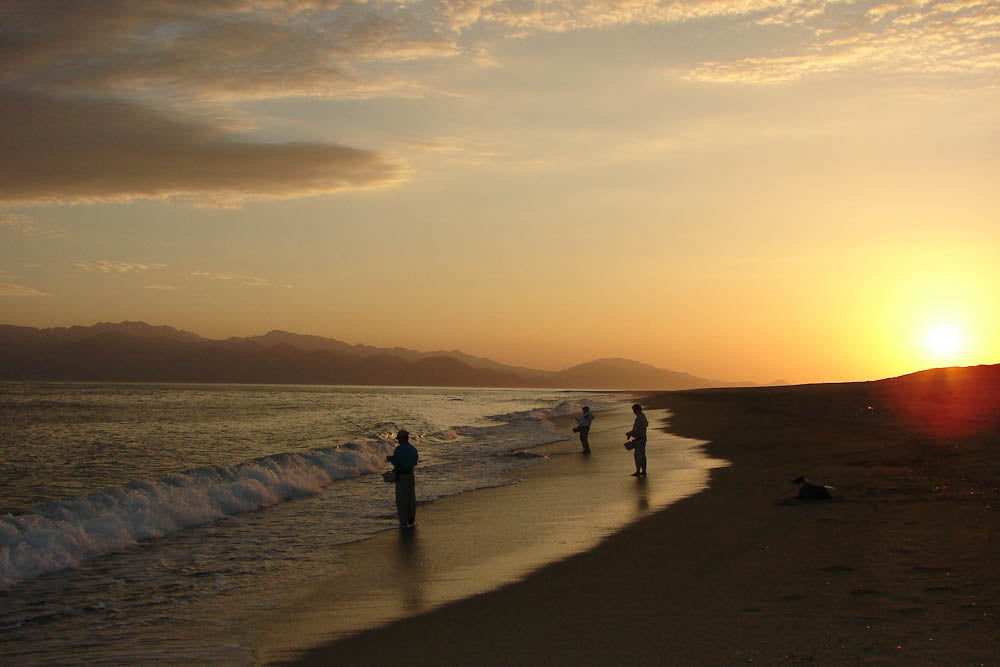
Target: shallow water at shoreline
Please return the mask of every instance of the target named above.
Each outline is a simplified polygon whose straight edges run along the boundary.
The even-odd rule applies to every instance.
[[[9,444],[16,464],[5,471],[20,476],[34,460],[67,465],[63,479],[89,495],[60,499],[0,518],[5,543],[0,554],[0,570],[9,590],[0,591],[0,647],[6,658],[35,662],[143,662],[189,660],[245,663],[251,660],[248,641],[235,639],[234,616],[268,610],[302,582],[338,571],[342,546],[394,527],[391,491],[374,472],[383,470],[391,432],[405,424],[414,430],[422,453],[420,498],[423,502],[477,488],[515,483],[503,472],[543,460],[509,455],[512,450],[562,438],[545,417],[579,410],[578,403],[618,402],[618,396],[583,392],[401,388],[191,387],[117,385],[41,386],[45,398],[29,397],[23,411],[27,383],[4,384],[3,410],[24,417]],[[192,443],[188,449],[169,444],[136,459],[129,450],[140,443],[155,443],[164,423],[175,424],[169,432]],[[122,429],[132,434],[123,447],[87,448],[72,434],[111,444]],[[240,448],[214,448],[212,436],[239,432]],[[93,492],[131,473],[145,480]],[[73,462],[81,449],[97,459],[80,469]],[[356,397],[353,413],[342,406],[345,392]],[[328,409],[332,394],[342,402],[340,413]],[[67,464],[58,451],[72,454]],[[33,475],[54,469],[43,465]],[[37,435],[43,445],[30,446]]]
[[[624,406],[600,414],[591,436],[592,456],[581,455],[576,437],[533,450],[548,455],[548,464],[507,474],[520,480],[519,484],[446,498],[420,509],[415,531],[391,531],[344,548],[339,571],[327,577],[317,577],[291,594],[279,609],[244,615],[235,623],[254,648],[256,663],[294,659],[301,651],[396,619],[427,611],[448,602],[485,592],[517,580],[544,565],[589,549],[605,538],[645,515],[706,488],[710,469],[728,464],[705,456],[700,443],[651,428],[648,450],[651,472],[647,478],[631,478],[632,456],[622,448],[623,434],[631,426],[631,412]],[[649,416],[654,426],[667,413],[653,411]]]

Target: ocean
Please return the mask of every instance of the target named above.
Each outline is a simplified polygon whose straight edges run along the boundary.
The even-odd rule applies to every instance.
[[[585,404],[596,410],[622,404],[622,395],[597,392],[509,389],[71,383],[0,383],[0,652],[5,662],[49,663],[246,662],[245,646],[221,642],[228,619],[217,610],[238,605],[244,612],[275,607],[284,592],[338,568],[338,548],[397,526],[391,490],[381,479],[396,430],[407,428],[420,452],[418,500],[422,503],[472,490],[516,483],[506,472],[545,461],[530,449],[568,437],[548,420],[577,412]]]

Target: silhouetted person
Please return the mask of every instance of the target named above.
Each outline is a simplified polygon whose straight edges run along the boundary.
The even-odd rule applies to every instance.
[[[392,455],[386,457],[386,460],[392,463],[396,473],[395,496],[400,527],[412,527],[415,522],[416,502],[414,469],[418,462],[419,457],[417,449],[409,442],[409,433],[405,430],[400,430],[395,438],[399,444],[395,449]]]
[[[584,453],[590,454],[589,439],[589,431],[594,418],[588,406],[582,407],[582,415],[577,418],[578,425],[572,431],[578,432]]]
[[[633,452],[636,470],[631,476],[642,476],[646,475],[646,449],[648,420],[644,414],[640,404],[634,404],[631,409],[636,416],[632,429],[626,433],[627,438],[633,439]]]

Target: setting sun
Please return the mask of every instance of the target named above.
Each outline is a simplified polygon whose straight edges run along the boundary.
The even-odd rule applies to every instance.
[[[933,327],[926,332],[924,339],[925,344],[930,352],[935,356],[941,358],[946,358],[955,355],[961,347],[963,341],[962,336],[958,329],[951,325],[941,324]]]

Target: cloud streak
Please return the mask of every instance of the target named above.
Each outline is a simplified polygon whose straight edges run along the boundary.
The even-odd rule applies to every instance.
[[[106,260],[96,260],[92,261],[84,260],[79,260],[73,263],[78,268],[88,272],[111,273],[130,273],[165,268],[164,264],[147,264],[131,262],[114,261]]]
[[[0,282],[0,297],[39,297],[50,296],[46,293],[17,283]]]
[[[191,275],[196,277],[222,281],[229,281],[234,279],[236,277],[231,274],[219,272],[197,271],[192,271]]]
[[[205,271],[196,270],[191,272],[192,276],[205,279],[226,282],[233,282],[252,287],[270,287],[277,286],[273,280],[256,276],[237,276],[233,274],[223,272]],[[279,286],[287,288],[292,286],[285,284]]]
[[[757,24],[806,29],[812,37],[796,52],[703,63],[689,71],[685,78],[702,81],[749,84],[776,84],[831,72],[864,72],[877,74],[995,76],[1000,72],[1000,3],[993,0],[960,0],[956,2],[864,3],[843,5],[825,4],[808,11],[805,3],[780,12],[766,13],[756,18]]]
[[[209,202],[236,202],[250,198],[283,198],[386,185],[403,178],[404,170],[400,163],[378,153],[329,144],[305,143],[265,143],[240,141],[216,127],[177,120],[137,104],[118,100],[67,98],[31,93],[1,92],[0,104],[5,120],[0,126],[0,141],[6,148],[0,161],[0,200],[12,203],[90,202],[142,198],[188,197]]]
[[[68,239],[70,235],[64,230],[45,226],[39,224],[29,216],[0,213],[0,233],[5,232],[14,233],[26,238]]]

